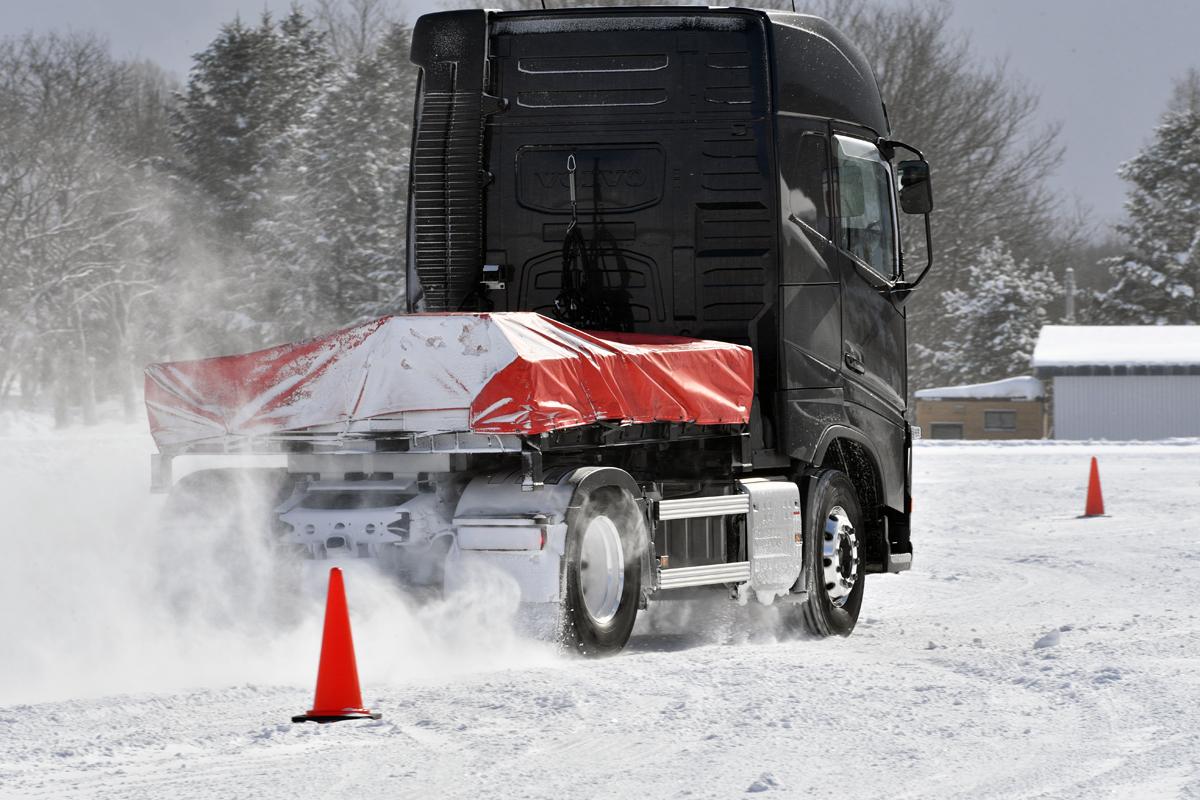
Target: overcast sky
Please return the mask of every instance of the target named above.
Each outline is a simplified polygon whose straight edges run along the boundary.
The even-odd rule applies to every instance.
[[[1011,71],[1041,93],[1043,122],[1062,122],[1067,153],[1054,187],[1070,198],[1077,198],[1092,208],[1100,220],[1119,217],[1125,189],[1114,173],[1119,163],[1133,156],[1148,137],[1169,95],[1172,78],[1200,63],[1200,1],[1191,0],[953,0],[954,24],[970,35],[981,58],[1007,60]],[[286,0],[3,0],[0,35],[67,27],[98,32],[107,37],[117,55],[150,58],[183,77],[192,54],[204,48],[221,23],[239,14],[254,19],[265,7],[282,13],[291,4]],[[430,0],[402,0],[414,13],[433,4]],[[484,5],[500,6],[501,0]]]

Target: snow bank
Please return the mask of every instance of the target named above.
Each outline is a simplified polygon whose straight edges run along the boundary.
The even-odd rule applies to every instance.
[[[1167,366],[1200,365],[1200,326],[1073,326],[1049,325],[1042,328],[1032,357],[1033,367],[1108,366],[1154,365]]]
[[[974,384],[923,389],[915,392],[915,397],[919,399],[1017,399],[1032,400],[1044,398],[1044,390],[1041,380],[1027,376],[1019,376],[991,382]]]

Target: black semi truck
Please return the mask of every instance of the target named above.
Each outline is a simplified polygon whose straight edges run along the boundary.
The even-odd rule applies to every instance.
[[[411,583],[469,589],[482,567],[515,579],[527,604],[556,610],[557,632],[583,653],[608,653],[623,648],[640,607],[708,587],[738,598],[787,604],[787,617],[817,635],[850,634],[859,616],[866,575],[910,568],[911,429],[907,422],[905,302],[931,266],[928,256],[912,275],[903,261],[899,214],[924,214],[925,253],[929,255],[930,170],[919,150],[891,139],[887,114],[869,63],[836,28],[810,15],[730,8],[627,7],[523,12],[454,11],[423,16],[414,29],[412,57],[420,69],[410,180],[407,314],[265,354],[151,366],[146,394],[158,445],[156,483],[168,488],[173,457],[197,453],[273,452],[286,455],[287,467],[269,475],[271,528],[282,547],[309,559],[373,558]],[[237,470],[194,473],[174,485],[178,506],[232,487]]]

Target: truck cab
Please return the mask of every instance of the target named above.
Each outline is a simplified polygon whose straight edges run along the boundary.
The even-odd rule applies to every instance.
[[[910,429],[904,417],[908,395],[905,304],[915,283],[902,267],[899,215],[906,209],[926,216],[931,208],[927,165],[917,150],[889,140],[889,120],[869,63],[838,30],[820,18],[791,13],[730,8],[610,8],[551,12],[453,12],[423,16],[414,33],[413,59],[422,70],[421,102],[416,118],[410,203],[409,292],[411,310],[532,310],[596,329],[689,336],[749,344],[755,353],[756,395],[747,463],[751,470],[810,470],[834,464],[851,477],[878,533],[867,550],[870,570],[896,571],[911,563],[908,527]],[[917,157],[903,163],[896,156],[905,149]]]

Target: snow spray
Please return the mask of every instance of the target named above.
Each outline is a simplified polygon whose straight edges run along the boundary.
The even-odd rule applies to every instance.
[[[242,500],[212,504],[186,525],[163,530],[164,498],[148,494],[148,457],[154,446],[138,426],[113,426],[101,431],[0,438],[0,502],[9,511],[0,535],[9,568],[0,589],[0,637],[7,645],[0,663],[0,705],[109,694],[251,684],[309,687],[321,632],[325,583],[330,565],[345,569],[362,679],[371,685],[444,681],[465,673],[562,662],[551,645],[518,636],[512,623],[520,592],[508,577],[480,570],[467,590],[423,602],[406,593],[368,560],[281,562],[265,539],[235,535],[235,530],[262,509]],[[181,460],[177,476],[187,474]]]

